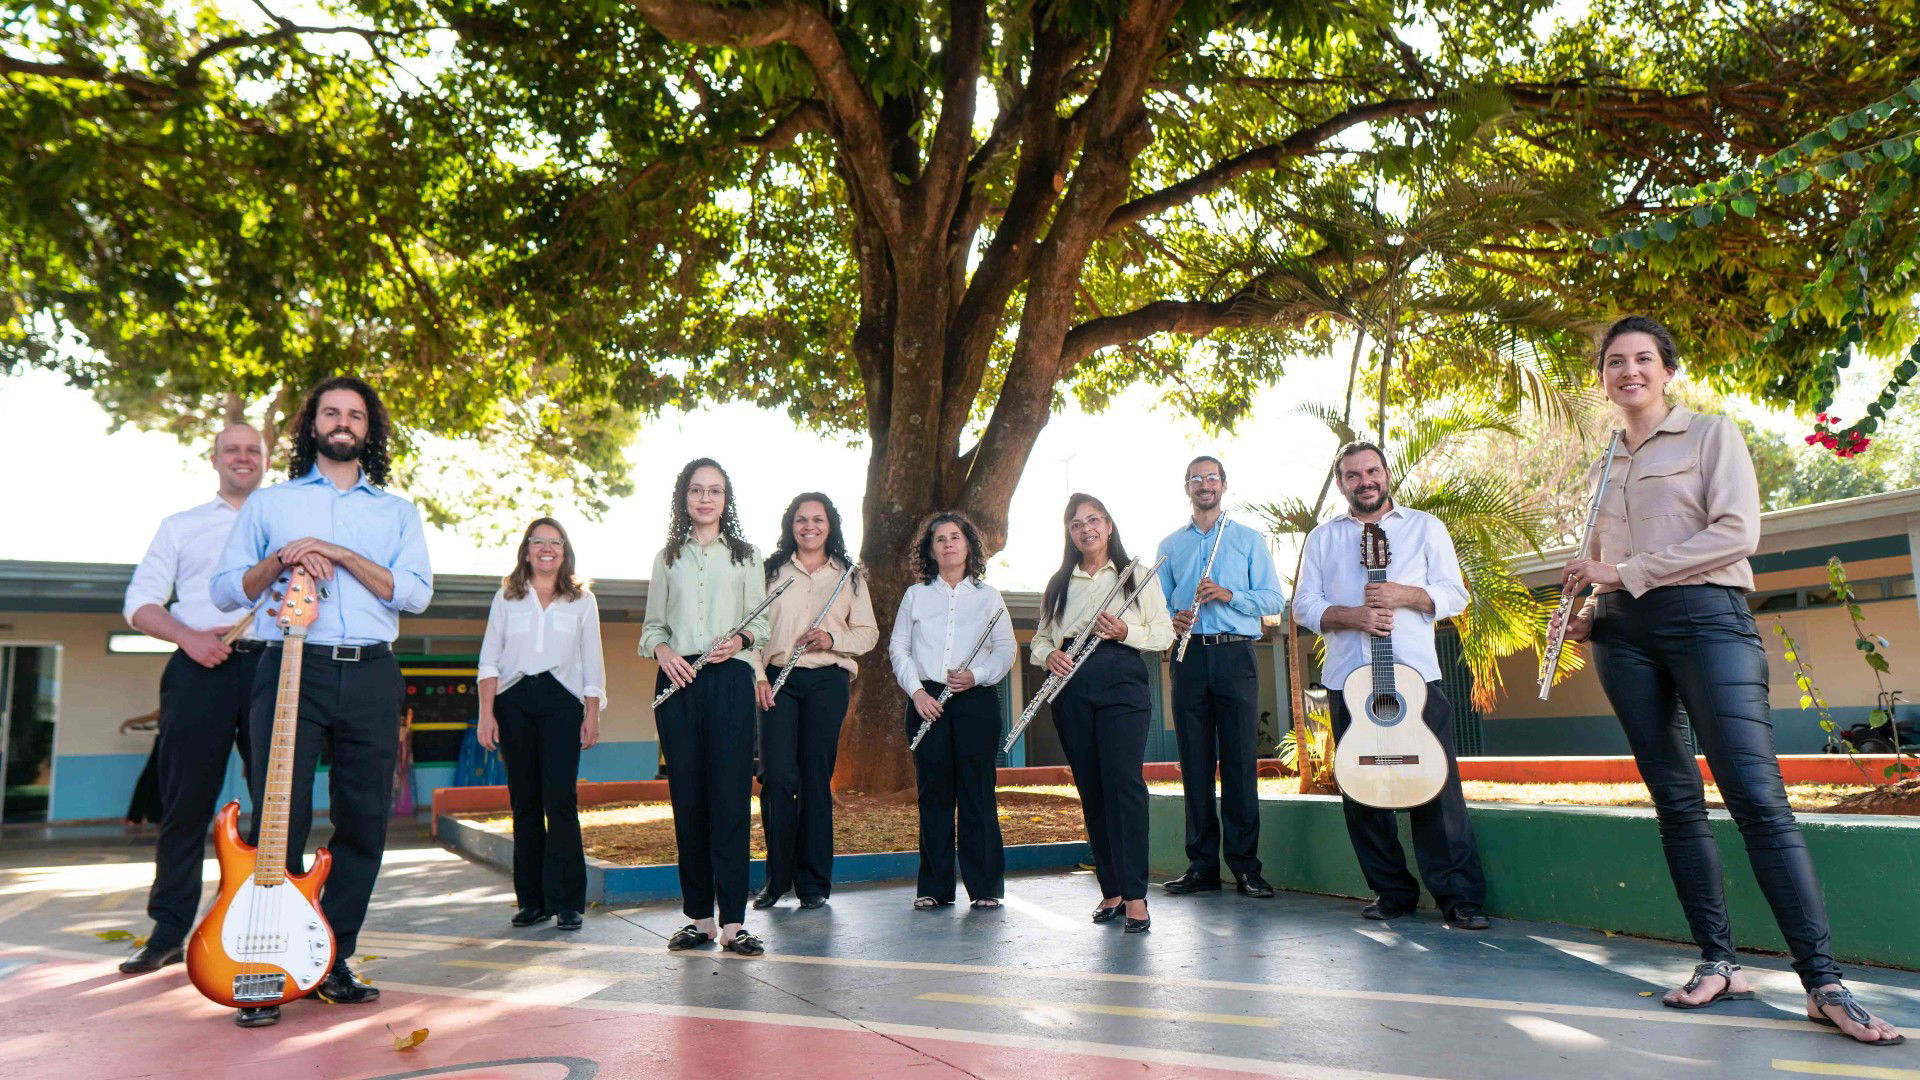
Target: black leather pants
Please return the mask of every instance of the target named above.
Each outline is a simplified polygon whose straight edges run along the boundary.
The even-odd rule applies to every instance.
[[[1828,922],[1814,866],[1787,800],[1774,746],[1767,702],[1768,668],[1753,617],[1739,590],[1721,585],[1659,587],[1636,599],[1619,590],[1601,596],[1592,633],[1598,673],[1653,798],[1670,872],[1694,937],[1706,961],[1734,960],[1734,943],[1725,900],[1720,856],[1709,828],[1701,776],[1676,706],[1683,703],[1727,808],[1740,829],[1755,876],[1794,957],[1793,966],[1808,989],[1840,981],[1840,973],[1831,955]]]

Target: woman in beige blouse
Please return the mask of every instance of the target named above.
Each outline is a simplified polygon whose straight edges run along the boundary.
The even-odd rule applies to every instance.
[[[1033,662],[1058,676],[1075,672],[1053,703],[1053,717],[1080,796],[1097,879],[1104,898],[1091,917],[1095,923],[1111,922],[1124,913],[1127,934],[1150,930],[1146,893],[1148,869],[1147,796],[1142,770],[1151,711],[1147,667],[1174,639],[1162,588],[1155,582],[1139,590],[1137,603],[1117,610],[1134,583],[1124,583],[1104,610],[1095,609],[1131,564],[1116,527],[1102,502],[1088,494],[1071,495],[1065,513],[1065,552],[1043,595],[1041,620],[1030,645]],[[1104,639],[1074,672],[1069,653],[1077,639],[1091,632]]]
[[[1743,838],[1752,867],[1808,992],[1807,1017],[1865,1043],[1888,1046],[1904,1040],[1889,1024],[1868,1014],[1844,986],[1830,950],[1827,915],[1813,864],[1787,800],[1773,742],[1767,699],[1769,669],[1745,594],[1754,584],[1748,558],[1758,545],[1760,502],[1752,463],[1737,427],[1724,417],[1697,414],[1669,403],[1664,392],[1678,365],[1672,335],[1653,319],[1633,315],[1615,322],[1603,338],[1597,363],[1605,392],[1625,416],[1626,432],[1600,503],[1595,558],[1572,558],[1565,567],[1565,588],[1576,592],[1591,584],[1597,591],[1567,627],[1572,640],[1592,639],[1598,673],[1655,803],[1669,870],[1703,959],[1685,985],[1662,999],[1669,1008],[1689,1009],[1755,996],[1737,961],[1725,899],[1720,856],[1710,830],[1703,791],[1681,705]]]

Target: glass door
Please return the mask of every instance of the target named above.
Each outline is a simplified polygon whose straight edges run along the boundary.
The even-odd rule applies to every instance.
[[[57,646],[0,645],[0,823],[43,822],[47,820],[53,759],[55,703],[57,699]]]

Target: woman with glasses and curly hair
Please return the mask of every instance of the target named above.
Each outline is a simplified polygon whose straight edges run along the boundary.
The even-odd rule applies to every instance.
[[[764,953],[764,943],[743,928],[748,893],[751,790],[755,711],[751,651],[766,638],[768,626],[764,613],[731,632],[766,595],[760,555],[741,535],[729,478],[717,462],[703,457],[687,463],[676,480],[666,543],[653,562],[639,652],[660,664],[655,692],[678,688],[656,711],[656,721],[667,765],[684,913],[694,921],[671,936],[669,949],[691,949],[717,940],[729,951],[748,956]]]
[[[957,805],[960,873],[975,909],[999,908],[1004,891],[1005,857],[994,792],[1002,715],[994,685],[1009,674],[1017,652],[1009,618],[1002,614],[988,643],[967,667],[967,655],[996,612],[1005,612],[999,592],[983,582],[985,554],[976,528],[961,512],[936,513],[923,524],[911,556],[911,569],[919,581],[904,594],[890,637],[889,654],[897,682],[910,697],[904,720],[910,734],[925,721],[934,721],[914,754],[918,790],[920,861],[915,908],[924,910],[951,904],[955,897],[955,817]],[[937,698],[946,689],[954,691],[943,705]]]

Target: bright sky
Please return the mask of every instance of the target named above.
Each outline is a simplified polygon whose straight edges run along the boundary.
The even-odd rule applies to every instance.
[[[1160,537],[1182,524],[1188,510],[1181,483],[1185,463],[1199,452],[1218,455],[1229,469],[1229,509],[1291,493],[1312,499],[1335,440],[1318,422],[1293,413],[1301,400],[1336,400],[1344,385],[1346,346],[1336,344],[1333,356],[1299,358],[1288,376],[1260,397],[1253,419],[1225,438],[1207,438],[1170,408],[1156,408],[1157,391],[1139,386],[1102,415],[1062,414],[1044,429],[1013,501],[1009,545],[989,568],[989,580],[1005,588],[1038,590],[1057,564],[1062,544],[1061,515],[1067,493],[1083,490],[1105,501],[1134,553],[1150,553]],[[0,378],[0,459],[13,463],[0,482],[6,506],[37,508],[37,524],[0,531],[0,558],[129,563],[138,561],[160,518],[213,497],[214,481],[202,447],[185,447],[168,434],[125,429],[109,434],[109,418],[86,394],[46,371]],[[599,524],[558,509],[575,541],[582,573],[601,578],[644,578],[664,535],[672,481],[686,460],[707,454],[721,461],[733,478],[748,539],[765,549],[776,539],[780,514],[793,494],[816,485],[839,503],[856,552],[867,451],[796,430],[785,415],[742,405],[663,417],[647,425],[629,452],[637,494],[617,504]],[[429,549],[437,572],[498,574],[509,570],[513,546],[478,542],[465,535],[430,530]],[[802,467],[810,478],[804,488],[793,479]]]

